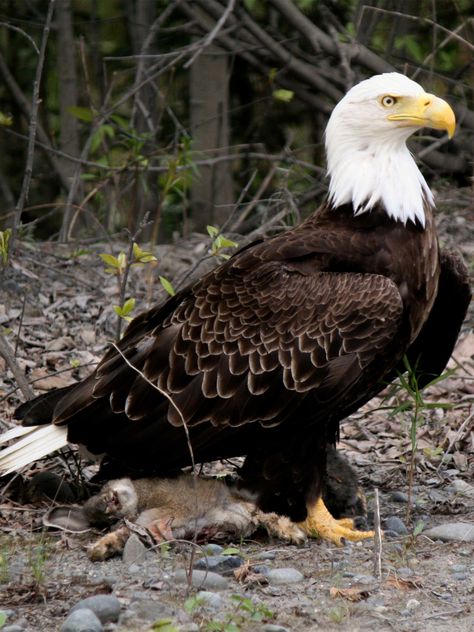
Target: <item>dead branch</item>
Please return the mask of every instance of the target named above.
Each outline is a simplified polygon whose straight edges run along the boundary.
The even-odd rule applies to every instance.
[[[13,250],[24,206],[28,196],[33,168],[33,164],[37,126],[38,111],[40,102],[39,93],[45,58],[46,50],[55,4],[55,0],[50,0],[47,15],[43,29],[42,38],[33,88],[31,112],[29,130],[29,135],[26,165],[19,198],[15,210],[15,214],[10,243],[10,254]]]

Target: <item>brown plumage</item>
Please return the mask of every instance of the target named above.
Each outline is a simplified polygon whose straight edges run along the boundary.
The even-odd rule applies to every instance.
[[[378,201],[367,211],[351,202],[337,205],[331,200],[299,226],[275,237],[249,245],[192,286],[133,320],[118,347],[112,346],[93,374],[76,386],[20,407],[18,414],[25,424],[51,421],[68,427],[68,439],[98,454],[105,453],[103,476],[115,477],[126,473],[166,475],[192,463],[183,422],[187,426],[196,462],[240,455],[247,456],[241,473],[243,484],[257,493],[259,506],[265,511],[275,511],[303,521],[309,505],[319,497],[325,470],[326,445],[336,440],[339,422],[364,404],[395,376],[405,353],[425,376],[440,374],[448,360],[470,300],[467,271],[456,255],[439,252],[429,195],[420,193],[425,201],[407,222]]]

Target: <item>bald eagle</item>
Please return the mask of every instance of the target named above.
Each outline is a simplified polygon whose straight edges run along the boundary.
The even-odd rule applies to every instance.
[[[317,533],[335,541],[365,537],[348,522],[332,519],[321,500],[327,445],[336,442],[340,421],[367,402],[398,374],[405,353],[418,371],[422,386],[443,371],[455,343],[470,299],[466,268],[457,254],[440,251],[433,219],[433,195],[405,144],[410,134],[425,126],[454,134],[455,119],[451,106],[402,74],[390,73],[372,77],[353,87],[335,107],[325,133],[330,194],[324,204],[302,224],[277,236],[250,244],[195,283],[133,320],[119,344],[112,345],[91,376],[74,386],[49,393],[19,407],[16,415],[27,426],[5,436],[25,434],[17,443],[2,450],[0,472],[11,472],[70,442],[85,446],[92,453],[103,456],[103,472],[166,475],[192,463],[245,455],[241,484],[254,492],[260,509],[284,514],[301,523],[308,534]]]

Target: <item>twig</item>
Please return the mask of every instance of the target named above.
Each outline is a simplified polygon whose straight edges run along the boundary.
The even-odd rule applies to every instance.
[[[39,56],[40,52],[35,42],[31,36],[22,29],[11,24],[7,22],[1,21],[0,22],[0,26],[1,26],[19,33],[27,39],[30,43]]]
[[[379,580],[381,580],[382,574],[382,536],[380,516],[379,491],[377,487],[374,490],[374,558],[374,576]]]
[[[216,23],[213,29],[209,33],[196,51],[191,58],[191,59],[186,62],[183,67],[186,69],[192,65],[197,58],[203,51],[207,47],[213,42],[217,35],[224,25],[233,9],[235,4],[235,0],[229,0],[228,4],[221,16]]]
[[[163,395],[177,411],[182,421],[183,428],[185,432],[188,450],[190,455],[193,477],[193,489],[195,497],[196,511],[195,529],[193,542],[195,543],[198,535],[197,522],[198,507],[197,482],[198,472],[197,474],[195,459],[188,426],[184,416],[178,406],[174,403],[172,398],[167,392],[163,390],[156,384],[147,378],[143,372],[132,364],[125,356],[117,345],[112,342],[111,344],[120,355],[127,365],[135,371],[153,388]],[[193,561],[193,551],[191,555],[190,565],[188,569],[188,586],[191,586],[192,581]]]
[[[33,87],[32,103],[29,130],[29,134],[26,165],[20,195],[15,209],[15,213],[11,236],[9,253],[13,252],[15,239],[16,239],[21,217],[25,203],[28,198],[29,191],[32,174],[37,124],[38,112],[40,101],[39,94],[48,38],[55,4],[55,0],[50,0],[47,13],[46,20],[44,25],[41,44]]]
[[[28,400],[34,397],[34,393],[27,381],[25,376],[18,364],[8,342],[3,334],[0,331],[0,355],[2,355],[13,374],[25,398]]]
[[[474,415],[474,411],[472,411],[464,421],[456,433],[454,437],[450,442],[437,468],[437,472],[438,474],[444,463],[446,457],[449,453],[458,439],[461,437],[463,432],[470,422]]]

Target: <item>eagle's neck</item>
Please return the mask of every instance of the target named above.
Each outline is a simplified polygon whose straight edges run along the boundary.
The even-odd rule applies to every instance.
[[[343,130],[339,130],[335,133],[327,127],[326,144],[328,163],[328,174],[330,178],[329,193],[329,201],[334,208],[352,202],[355,214],[368,212],[378,204],[385,208],[388,216],[405,224],[409,221],[425,226],[425,217],[424,208],[426,203],[433,205],[433,196],[406,145],[407,131],[402,128],[399,135],[393,133],[362,137],[355,140],[352,134],[344,135]]]

